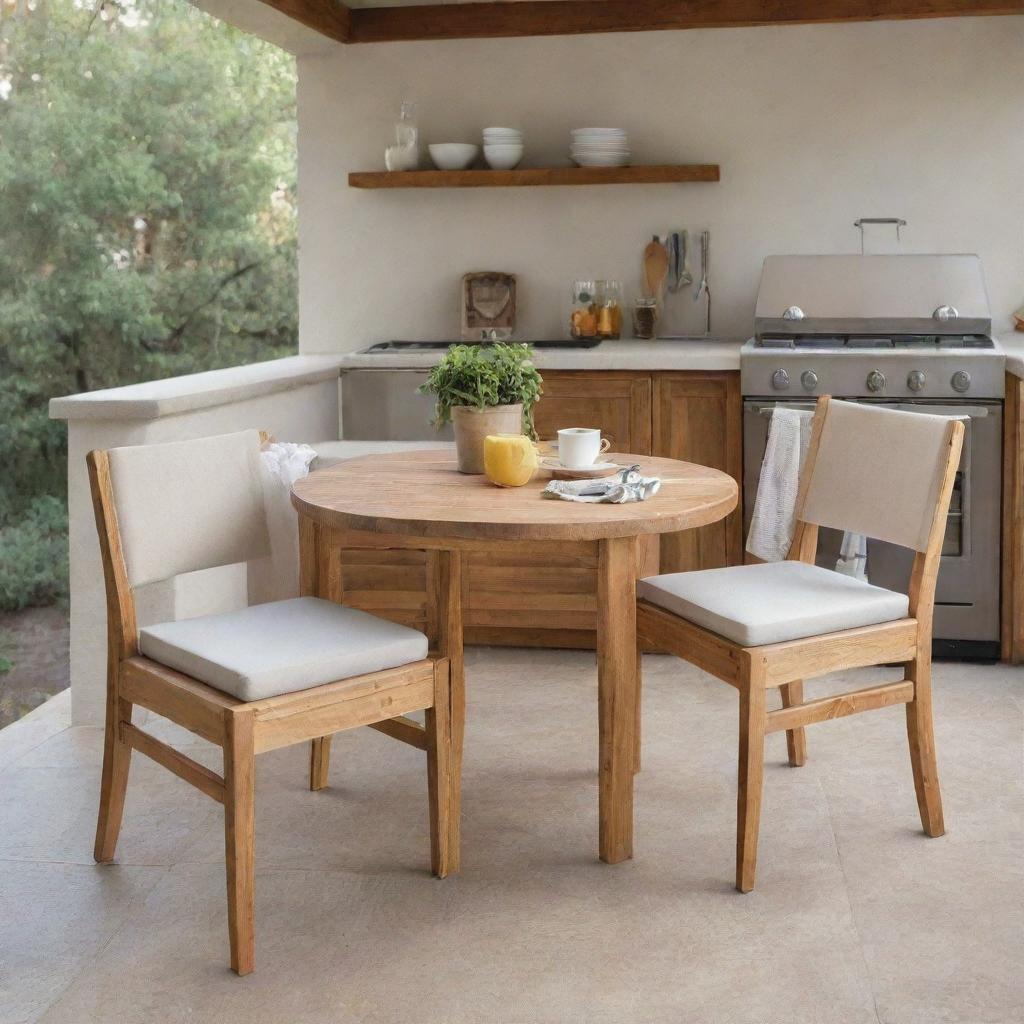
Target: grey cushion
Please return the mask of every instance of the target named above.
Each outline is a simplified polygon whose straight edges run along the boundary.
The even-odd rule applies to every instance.
[[[311,468],[315,470],[326,468],[356,457],[397,452],[444,448],[451,449],[454,453],[454,443],[441,441],[362,441],[340,440],[336,441],[318,442],[311,445],[318,454]]]
[[[139,649],[147,657],[244,701],[252,701],[423,660],[428,652],[427,638],[416,630],[318,598],[306,597],[251,606],[239,611],[153,625],[140,630]]]
[[[908,614],[908,596],[884,589],[833,571],[794,560],[654,576],[638,581],[637,596],[747,648],[905,618]]]

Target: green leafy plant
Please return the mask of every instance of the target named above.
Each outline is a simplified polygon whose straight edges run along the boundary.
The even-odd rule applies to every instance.
[[[50,495],[43,495],[35,498],[20,511],[16,522],[3,526],[0,520],[0,611],[16,611],[26,607],[49,605],[67,598],[68,556],[67,512],[63,499]],[[0,672],[3,664],[3,647],[0,643]]]
[[[523,431],[532,438],[536,439],[532,410],[542,394],[543,380],[531,361],[532,349],[526,344],[495,343],[487,345],[458,345],[451,347],[418,390],[436,395],[434,426],[439,428],[450,422],[452,407],[469,406],[481,409],[500,405],[523,404]]]
[[[297,341],[296,279],[295,58],[216,20],[181,0],[43,0],[16,4],[0,2],[0,453],[0,611],[53,602],[67,591],[67,526],[62,521],[67,475],[66,425],[47,418],[47,400],[52,397],[294,354]]]

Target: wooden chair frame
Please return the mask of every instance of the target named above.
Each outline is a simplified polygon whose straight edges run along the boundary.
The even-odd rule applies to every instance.
[[[426,752],[432,872],[440,878],[459,870],[459,788],[453,758],[453,728],[461,734],[461,706],[453,707],[450,664],[446,657],[425,660],[266,699],[246,703],[139,654],[136,609],[125,566],[106,451],[94,450],[86,456],[99,537],[107,599],[108,665],[104,754],[94,856],[98,863],[112,862],[122,820],[131,752],[136,749],[224,806],[229,937],[231,969],[243,976],[254,969],[254,805],[255,755],[358,726],[369,726]],[[132,713],[136,705],[157,713],[223,749],[224,776],[219,775],[133,724]],[[404,715],[415,710],[426,710],[425,727]]]
[[[963,442],[964,424],[951,420],[946,435],[947,455],[926,548],[915,555],[909,589],[909,616],[903,619],[757,647],[745,647],[642,600],[637,601],[637,641],[680,657],[733,686],[739,692],[739,738],[736,888],[745,894],[754,888],[764,768],[764,735],[786,730],[789,764],[802,767],[806,759],[805,726],[896,704],[906,704],[906,721],[915,790],[923,829],[929,837],[942,836],[944,827],[932,726],[931,655],[934,596],[948,509]],[[823,395],[818,401],[797,503],[797,521],[788,559],[815,564],[819,526],[801,518],[831,398]],[[838,670],[893,664],[904,665],[903,680],[804,702],[802,681]],[[766,690],[780,688],[782,708],[766,710]]]

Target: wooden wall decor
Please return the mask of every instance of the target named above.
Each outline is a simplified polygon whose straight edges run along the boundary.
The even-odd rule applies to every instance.
[[[490,38],[754,26],[1024,14],[1024,0],[786,0],[553,0],[526,0],[436,4],[351,9],[338,0],[262,0],[270,6],[333,39],[346,43],[473,38]]]

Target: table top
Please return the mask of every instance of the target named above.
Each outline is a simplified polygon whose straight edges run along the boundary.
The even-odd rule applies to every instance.
[[[299,513],[323,525],[364,531],[440,538],[532,540],[593,540],[680,531],[716,522],[736,508],[739,487],[731,477],[719,470],[670,459],[610,453],[606,458],[624,465],[639,464],[644,475],[662,478],[660,493],[643,502],[620,504],[585,504],[539,497],[551,475],[541,470],[524,488],[504,488],[491,485],[484,476],[459,474],[451,449],[409,451],[361,457],[315,472],[293,485],[292,502]]]

